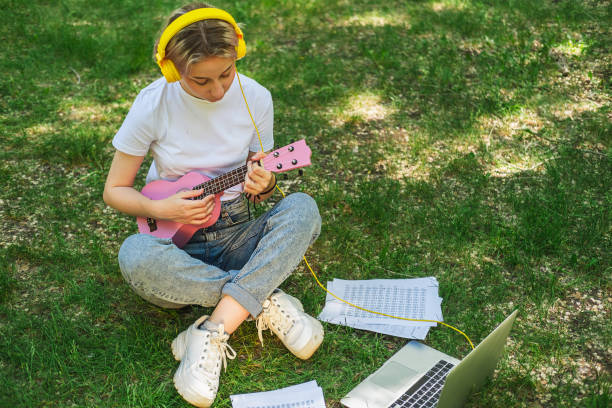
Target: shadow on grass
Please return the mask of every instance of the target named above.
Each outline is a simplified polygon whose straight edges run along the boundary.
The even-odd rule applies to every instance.
[[[316,197],[325,220],[322,237],[311,252],[322,263],[313,265],[323,279],[330,277],[354,279],[438,276],[447,316],[467,327],[474,340],[482,338],[514,306],[529,312],[543,308],[576,288],[589,294],[601,287],[609,289],[610,173],[610,155],[596,145],[610,143],[609,107],[600,101],[564,120],[549,112],[576,92],[582,81],[563,81],[565,69],[592,68],[592,90],[605,94],[607,65],[591,56],[604,50],[607,9],[596,2],[456,2],[394,1],[379,5],[364,1],[250,2],[220,3],[244,22],[249,54],[238,68],[271,89],[275,99],[277,146],[305,136],[314,150],[314,164],[300,185]],[[94,4],[73,0],[60,2],[9,3],[9,12],[0,17],[10,40],[1,46],[0,66],[9,74],[0,78],[0,140],[5,149],[1,155],[14,163],[0,168],[3,179],[13,178],[3,218],[31,228],[14,232],[34,237],[42,230],[44,241],[24,241],[0,250],[0,316],[8,325],[3,326],[0,373],[9,381],[0,398],[12,407],[19,392],[21,406],[72,404],[135,406],[182,406],[169,378],[175,364],[168,352],[168,341],[204,310],[195,307],[169,314],[139,300],[120,279],[115,257],[117,245],[135,226],[126,217],[114,218],[89,201],[99,199],[104,176],[77,174],[80,181],[66,180],[62,165],[101,170],[112,155],[108,144],[138,89],[157,74],[150,60],[150,48],[161,19],[177,2],[109,1]],[[333,327],[321,355],[306,363],[289,362],[291,380],[327,375],[346,390],[400,344],[398,340]],[[237,387],[268,386],[261,377],[240,381],[286,361],[277,348],[253,350],[256,336],[246,329],[239,336],[245,361],[233,367],[221,392],[224,398]],[[530,340],[522,352],[547,353],[575,337],[555,337],[541,328],[526,326],[530,313],[524,313],[515,337]],[[523,133],[492,133],[496,146],[488,147],[483,136],[484,121],[511,122],[526,111],[535,111],[543,122]],[[285,284],[304,295],[307,311],[318,310],[323,296],[303,269]],[[532,157],[536,164],[499,174],[491,173],[495,150]],[[37,186],[21,177],[30,163],[22,159],[42,160],[54,166],[41,169],[51,188],[44,190],[44,205],[37,204]],[[464,355],[468,348],[451,331],[435,330],[428,337],[429,344]],[[506,388],[521,387],[520,400],[530,402],[539,391],[533,381],[514,372]],[[583,315],[572,328],[580,340],[599,327]],[[69,115],[71,108],[80,109],[78,121]],[[428,171],[402,171],[414,164]],[[339,391],[328,388],[325,394],[340,397]]]
[[[248,28],[253,51],[241,66],[271,89],[279,106],[277,120],[283,133],[313,135],[328,123],[327,106],[342,112],[350,97],[366,91],[381,95],[381,104],[392,106],[397,113],[390,117],[387,124],[393,126],[416,126],[426,129],[430,139],[447,139],[468,133],[481,115],[502,116],[519,108],[540,91],[547,77],[557,75],[561,68],[550,49],[569,41],[587,21],[593,26],[579,41],[587,48],[598,44],[591,32],[607,29],[598,23],[606,11],[595,2],[513,2],[512,7],[492,2],[441,3],[397,1],[380,6],[363,1],[330,3],[318,1],[305,5],[295,2],[301,13],[293,14],[266,1],[256,5],[246,2],[227,5]],[[104,149],[113,133],[113,129],[102,129],[103,137],[96,137],[85,122],[74,128],[59,114],[71,105],[64,99],[69,95],[75,106],[85,103],[108,104],[134,97],[117,88],[137,89],[128,80],[137,73],[156,71],[150,59],[151,44],[163,17],[174,5],[108,1],[93,7],[81,1],[73,0],[56,5],[31,3],[17,7],[3,17],[3,26],[15,27],[10,37],[19,53],[7,51],[0,65],[11,74],[0,79],[0,87],[4,95],[0,107],[4,132],[3,143],[16,154],[52,160],[57,158],[52,149],[59,144],[60,158],[68,162],[88,162],[107,153]],[[38,141],[23,131],[47,124],[49,129],[38,130]],[[112,117],[115,128],[126,111],[123,107]],[[284,144],[291,137],[280,133],[279,144]],[[133,16],[138,9],[139,23],[135,25]],[[561,97],[565,92],[563,88],[554,91]],[[294,116],[294,109],[304,110]],[[71,140],[83,141],[73,146]]]

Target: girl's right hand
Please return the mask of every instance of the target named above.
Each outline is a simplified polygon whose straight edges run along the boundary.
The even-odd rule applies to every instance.
[[[202,189],[198,190],[191,190],[179,192],[162,200],[154,200],[155,204],[155,218],[168,220],[184,224],[201,225],[208,221],[215,207],[215,195],[211,195],[207,196],[202,199],[190,200],[193,197],[199,197],[202,193]]]

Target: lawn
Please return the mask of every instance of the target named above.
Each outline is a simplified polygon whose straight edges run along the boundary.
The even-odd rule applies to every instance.
[[[467,407],[609,407],[612,382],[612,244],[611,212],[612,206],[612,3],[608,0],[409,1],[403,0],[215,1],[243,24],[248,53],[237,68],[266,86],[274,97],[276,147],[304,137],[313,151],[312,162],[301,177],[294,171],[279,183],[286,192],[305,191],[317,200],[323,220],[322,234],[305,256],[320,280],[437,277],[445,322],[463,330],[476,345],[513,309],[520,310],[504,355],[491,381],[469,399]],[[175,391],[171,379],[177,366],[168,347],[174,336],[211,309],[191,307],[171,312],[146,303],[130,290],[119,273],[116,256],[121,240],[136,231],[136,221],[103,205],[102,189],[114,150],[110,143],[139,90],[160,76],[152,58],[153,42],[169,12],[183,4],[174,0],[29,1],[0,0],[0,68],[0,177],[0,407],[189,407]],[[230,394],[269,390],[312,380],[322,386],[328,407],[341,407],[338,400],[407,342],[403,339],[324,323],[326,338],[319,351],[308,361],[297,360],[269,333],[262,348],[253,322],[246,322],[229,341],[238,354],[223,375],[215,407],[230,407]],[[302,299],[307,312],[318,316],[326,297],[303,262],[281,287]],[[429,332],[425,344],[460,358],[471,350],[464,336],[440,325]]]

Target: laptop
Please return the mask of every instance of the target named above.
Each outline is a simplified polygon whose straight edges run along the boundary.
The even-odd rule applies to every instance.
[[[462,407],[472,391],[481,387],[488,376],[492,374],[502,354],[508,336],[518,311],[515,310],[473,350],[463,359],[459,360],[416,341],[410,341],[378,369],[347,394],[340,402],[348,408],[381,408],[428,407],[449,408]]]

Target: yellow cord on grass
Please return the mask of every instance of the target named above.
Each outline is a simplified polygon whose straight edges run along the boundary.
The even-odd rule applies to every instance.
[[[452,329],[464,336],[469,343],[472,349],[474,349],[474,345],[468,336],[462,331],[446,323],[440,321],[434,320],[416,319],[400,317],[387,314],[370,310],[351,303],[339,297],[324,287],[309,264],[305,256],[303,258],[307,266],[317,283],[322,289],[333,297],[353,307],[363,311],[387,317],[392,318],[409,321],[428,322],[436,323]],[[260,134],[254,120],[244,93],[239,74],[236,72],[241,91],[250,117],[258,136],[262,152],[264,151],[263,145]],[[285,197],[284,193],[277,184],[276,187],[283,197]]]

